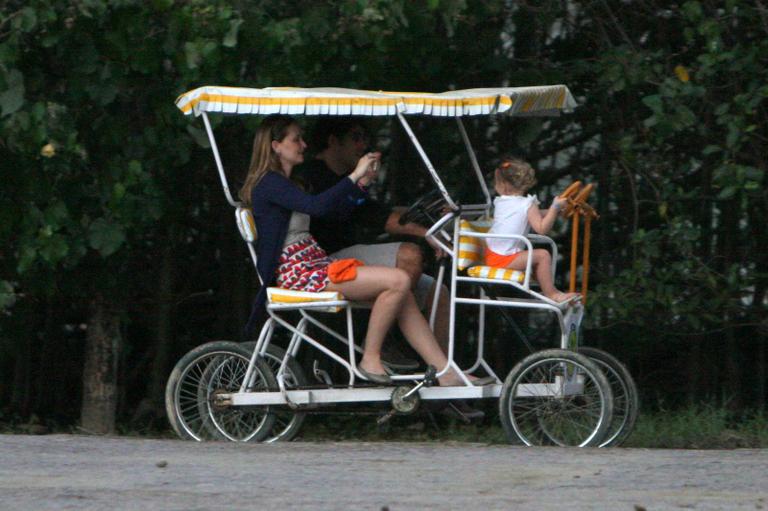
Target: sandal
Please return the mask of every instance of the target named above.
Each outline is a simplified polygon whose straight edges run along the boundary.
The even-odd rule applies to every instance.
[[[383,374],[369,373],[359,366],[357,368],[358,371],[365,379],[375,383],[384,384],[391,384],[392,382],[391,378],[387,374]]]

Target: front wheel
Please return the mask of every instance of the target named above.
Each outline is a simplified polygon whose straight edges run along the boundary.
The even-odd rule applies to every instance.
[[[182,438],[200,441],[226,439],[233,441],[259,441],[266,437],[272,429],[275,419],[270,407],[260,406],[237,407],[221,403],[217,398],[220,394],[236,392],[240,389],[249,363],[250,353],[239,344],[226,341],[214,341],[190,350],[174,367],[166,387],[166,409],[169,420],[175,432]],[[270,369],[262,360],[258,358],[248,385],[249,391],[265,391],[277,389],[277,385]]]
[[[597,365],[586,356],[567,350],[553,349],[540,351],[529,355],[514,367],[505,380],[499,402],[501,422],[511,444],[519,441],[528,446],[551,445],[588,447],[600,445],[611,423],[613,400],[610,383]]]
[[[609,381],[613,395],[613,416],[611,425],[606,435],[599,447],[608,447],[621,445],[632,432],[637,417],[639,406],[639,394],[635,383],[630,373],[624,365],[609,353],[592,347],[580,346],[578,352],[588,357],[598,365]]]

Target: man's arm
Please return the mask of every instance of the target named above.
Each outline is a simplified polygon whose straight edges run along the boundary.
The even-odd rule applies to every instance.
[[[385,231],[391,235],[406,235],[424,238],[428,230],[427,228],[419,224],[413,223],[400,224],[399,220],[406,208],[393,208],[385,224]],[[445,254],[442,248],[430,239],[426,239],[427,243],[434,249],[437,258],[443,257]]]
[[[407,223],[402,225],[398,222],[406,208],[393,208],[386,221],[384,229],[389,235],[407,235],[419,237],[424,237],[428,229],[419,224],[413,223]]]

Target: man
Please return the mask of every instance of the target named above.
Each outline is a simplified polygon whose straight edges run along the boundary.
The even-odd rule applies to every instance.
[[[410,274],[416,300],[426,317],[430,315],[436,284],[434,277],[423,274],[423,255],[420,247],[413,242],[370,243],[384,232],[392,236],[410,236],[423,238],[427,231],[426,227],[413,223],[399,224],[402,210],[387,208],[378,202],[369,198],[356,208],[351,219],[341,222],[334,218],[312,217],[310,232],[332,258],[357,258],[371,265],[381,265],[400,268]],[[319,193],[331,187],[350,173],[355,167],[359,159],[369,148],[369,136],[362,122],[352,117],[322,117],[314,128],[310,148],[316,156],[296,169],[295,176],[311,193]],[[434,328],[435,337],[445,353],[448,348],[449,304],[447,287],[441,286]],[[441,412],[467,422],[471,419],[481,419],[484,415],[482,411],[474,409],[462,401],[451,401]],[[390,343],[386,343],[383,359],[393,368],[410,369],[417,365],[414,361],[403,360],[401,355],[393,351]],[[442,257],[442,251],[438,245],[432,245],[437,255]]]
[[[342,223],[334,218],[312,217],[310,231],[320,245],[334,258],[357,258],[371,265],[379,265],[401,268],[410,275],[416,299],[421,309],[429,316],[436,280],[422,273],[423,257],[421,249],[417,244],[409,242],[370,243],[384,232],[393,236],[405,236],[424,237],[427,231],[424,226],[412,223],[400,225],[401,210],[390,210],[371,198],[356,208],[352,218]],[[313,133],[311,150],[316,151],[315,158],[297,168],[297,178],[313,193],[319,193],[331,187],[351,172],[359,159],[368,150],[369,138],[362,124],[353,118],[339,117],[326,117],[319,121]],[[440,294],[435,325],[435,334],[444,351],[447,351],[448,322],[447,291],[444,287]],[[436,246],[437,254],[441,255],[440,249]]]

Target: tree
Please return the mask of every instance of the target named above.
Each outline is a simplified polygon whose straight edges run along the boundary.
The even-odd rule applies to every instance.
[[[502,153],[516,150],[537,165],[544,200],[574,177],[598,183],[595,199],[601,218],[594,226],[593,272],[586,338],[627,360],[644,389],[673,402],[736,395],[743,404],[765,403],[766,231],[765,155],[766,39],[768,12],[761,2],[640,2],[605,1],[585,3],[436,0],[420,3],[403,0],[252,2],[223,5],[199,1],[91,2],[7,1],[0,10],[0,290],[0,400],[7,399],[14,414],[42,413],[69,423],[75,418],[72,396],[82,395],[82,426],[90,431],[112,431],[115,408],[121,419],[162,414],[162,389],[169,366],[179,353],[210,338],[235,336],[244,322],[256,280],[229,220],[217,221],[226,209],[201,125],[183,117],[171,103],[177,95],[202,84],[336,86],[404,90],[440,90],[495,85],[568,84],[581,106],[559,119],[466,120],[484,169]],[[429,185],[411,150],[387,127],[390,165],[385,196],[395,203],[405,204]],[[254,120],[214,120],[233,188],[246,164]],[[447,153],[461,142],[437,124],[414,119],[415,129],[429,132],[426,151],[437,156],[451,187],[465,182],[466,164]]]

